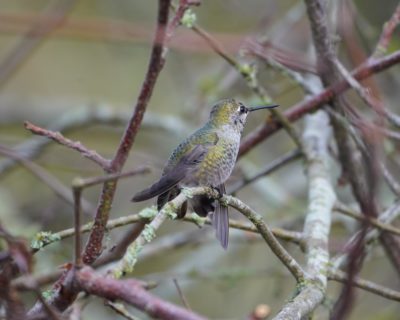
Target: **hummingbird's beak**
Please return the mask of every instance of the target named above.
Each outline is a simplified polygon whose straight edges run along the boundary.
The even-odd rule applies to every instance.
[[[272,105],[268,106],[262,106],[252,107],[248,108],[248,112],[251,112],[262,109],[270,109],[278,107],[280,105]]]

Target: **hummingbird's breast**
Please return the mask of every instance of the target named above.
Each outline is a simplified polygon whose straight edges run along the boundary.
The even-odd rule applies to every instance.
[[[179,145],[172,154],[164,170],[164,174],[174,169],[181,157],[189,152],[197,145],[203,145],[207,151],[204,157],[180,183],[181,186],[211,186],[216,187],[226,181],[232,173],[238,153],[240,142],[240,131],[231,126],[227,125],[217,128],[211,128],[206,126],[198,130]]]
[[[202,162],[194,174],[194,183],[198,185],[206,185],[217,186],[223,183],[228,179],[232,172],[237,158],[239,144],[233,141],[223,141],[218,145],[210,149]]]
[[[209,146],[208,151],[204,158],[193,173],[193,178],[189,178],[186,182],[192,185],[209,185],[215,187],[223,183],[228,179],[232,172],[235,164],[238,153],[240,142],[240,132],[234,129],[230,126],[225,126],[215,131],[218,138],[215,144]]]

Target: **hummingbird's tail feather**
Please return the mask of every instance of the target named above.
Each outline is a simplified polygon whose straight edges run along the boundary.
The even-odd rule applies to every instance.
[[[168,191],[178,184],[182,180],[186,177],[187,174],[191,172],[194,168],[204,157],[207,151],[204,146],[200,145],[196,145],[193,149],[184,156],[181,159],[176,165],[175,167],[170,170],[151,186],[148,188],[134,195],[132,199],[133,202],[138,202],[146,200],[162,194]]]
[[[227,249],[228,245],[229,233],[229,225],[228,208],[222,204],[218,203],[215,211],[212,218],[212,224],[216,231],[216,236],[219,241],[220,241],[221,245],[224,249]]]
[[[222,247],[226,250],[228,246],[229,234],[229,224],[228,207],[227,207],[219,202],[218,201],[214,213],[212,217],[212,224],[216,231],[216,237],[220,242]],[[225,187],[223,183],[217,188],[221,194],[225,194]]]

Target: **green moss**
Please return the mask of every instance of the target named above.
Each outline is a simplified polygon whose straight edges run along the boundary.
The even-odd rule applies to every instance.
[[[189,216],[189,217],[197,226],[202,227],[204,226],[206,219],[206,218],[201,217],[195,213],[194,213]]]
[[[184,26],[188,28],[192,28],[195,23],[197,18],[195,13],[190,9],[187,9],[184,13],[182,18],[181,19],[181,24]]]
[[[244,64],[240,64],[239,69],[240,72],[244,75],[248,77],[252,77],[254,75],[255,71],[254,67],[251,64],[247,63],[242,63]]]
[[[164,214],[171,219],[175,220],[177,216],[176,212],[177,210],[176,206],[171,203],[168,203],[163,209]]]
[[[146,219],[151,220],[155,217],[158,212],[156,207],[154,206],[150,206],[152,207],[144,208],[144,209],[140,211],[138,215],[142,218]]]
[[[61,240],[61,238],[58,234],[54,234],[50,232],[46,232],[45,231],[37,233],[31,241],[31,248],[39,250],[40,249],[45,245],[46,245],[53,242]]]
[[[113,270],[113,274],[114,278],[121,278],[124,274],[133,272],[135,264],[136,264],[138,257],[138,256],[143,248],[143,246],[137,242],[135,241],[134,243],[129,246],[125,255],[123,259],[122,267],[119,267]]]
[[[193,198],[193,194],[190,188],[182,188],[181,193],[188,199],[189,199]]]
[[[143,237],[144,238],[146,242],[151,242],[155,237],[156,236],[154,228],[150,225],[146,224],[142,233]]]
[[[84,185],[84,181],[81,177],[77,177],[73,179],[72,182],[72,187],[75,188],[80,188]]]
[[[53,290],[51,289],[47,290],[46,290],[41,293],[42,295],[45,300],[50,299],[53,294]]]

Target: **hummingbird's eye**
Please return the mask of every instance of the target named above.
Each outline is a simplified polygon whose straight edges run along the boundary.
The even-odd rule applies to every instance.
[[[248,110],[247,109],[244,105],[241,105],[239,109],[240,113],[241,113],[244,114],[242,113],[247,113]]]

